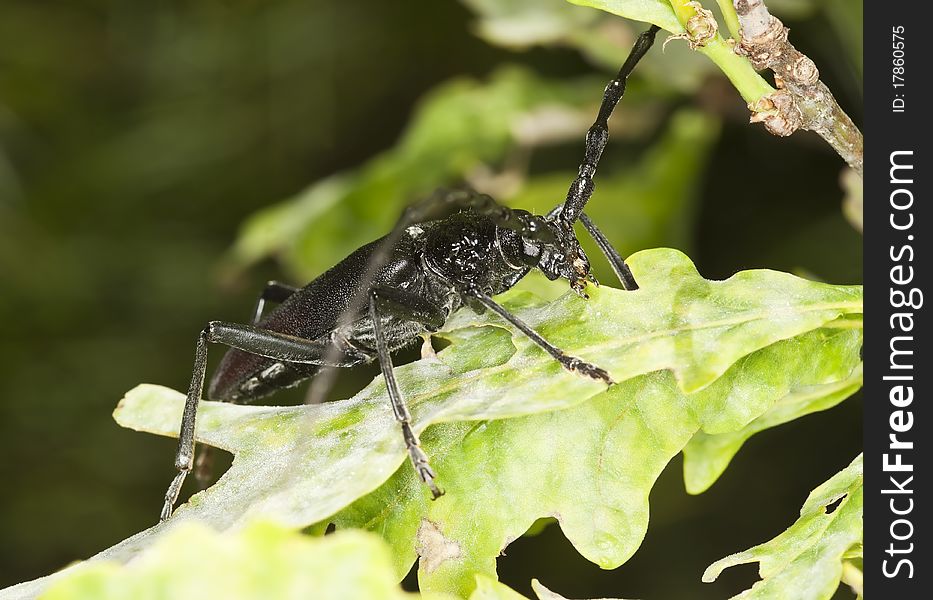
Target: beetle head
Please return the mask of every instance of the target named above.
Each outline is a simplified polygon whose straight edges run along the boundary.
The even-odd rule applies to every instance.
[[[589,280],[598,285],[590,273],[590,263],[571,226],[552,216],[536,218],[539,229],[532,235],[525,235],[520,237],[520,260],[525,265],[538,268],[551,280],[562,278],[568,280],[572,289],[583,297],[587,297],[584,290]]]
[[[562,278],[567,280],[574,291],[583,298],[588,297],[584,290],[588,282],[599,285],[590,272],[590,263],[572,228],[564,226],[560,221],[552,221],[549,223],[556,235],[556,243],[543,245],[538,267],[550,279]]]

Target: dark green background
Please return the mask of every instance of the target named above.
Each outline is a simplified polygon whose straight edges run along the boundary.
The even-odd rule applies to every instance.
[[[448,1],[267,2],[249,1],[157,2],[1,0],[0,5],[0,494],[0,587],[36,577],[98,551],[154,523],[172,470],[173,442],[120,429],[109,414],[124,392],[142,381],[182,388],[189,377],[196,334],[209,319],[245,320],[261,282],[282,272],[266,263],[232,280],[218,268],[244,217],[331,173],[355,165],[392,145],[421,94],[454,75],[483,76],[504,61],[518,61],[543,74],[567,77],[595,70],[569,49],[540,49],[518,55],[492,47],[470,33],[471,14],[459,3]],[[700,574],[709,562],[772,537],[793,521],[808,491],[848,463],[861,447],[860,400],[753,437],[713,489],[698,497],[685,496],[678,459],[665,471],[652,494],[652,520],[645,544],[628,564],[606,573],[578,556],[556,527],[513,543],[499,565],[503,580],[524,593],[532,576],[565,595],[719,599],[754,580],[754,567],[727,570],[715,585],[700,584]],[[861,237],[841,217],[838,177],[842,162],[812,133],[781,140],[728,115],[702,185],[690,254],[706,277],[722,277],[749,267],[801,269],[834,283],[861,282]],[[789,21],[796,43],[820,64],[824,78],[856,121],[861,121],[861,81],[839,56],[842,46],[819,11],[801,22]],[[575,145],[566,152],[569,169],[580,151]]]

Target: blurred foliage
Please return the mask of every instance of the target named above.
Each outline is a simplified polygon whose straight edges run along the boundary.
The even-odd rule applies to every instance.
[[[726,40],[726,31],[720,33],[714,15],[708,11],[703,15],[709,15],[709,24],[700,26],[700,30],[708,27],[708,34],[700,39],[696,25],[691,23],[702,14],[702,4],[692,0],[568,0],[574,3],[599,9],[624,18],[649,22],[670,33],[662,44],[662,51],[669,42],[677,40],[686,43],[689,49],[706,57],[719,68],[747,104],[753,106],[774,91],[770,84],[754,69],[748,59],[734,51],[734,44]],[[726,11],[724,17],[731,31],[738,31],[737,19],[730,3],[719,6]]]
[[[618,71],[620,59],[635,41],[631,24],[614,16],[570,3],[566,0],[463,0],[477,15],[475,32],[490,43],[514,49],[525,49],[538,45],[563,46],[577,49],[589,59],[609,71]],[[670,52],[649,54],[639,66],[639,75],[650,79],[665,87],[673,87],[683,91],[693,90],[711,70],[711,65],[695,53],[681,46],[671,48]],[[620,4],[633,6],[640,20],[667,24],[668,28],[678,29],[679,25],[667,1],[639,0],[633,2],[624,0]]]
[[[694,247],[695,242],[691,226],[696,216],[696,188],[703,175],[708,153],[715,142],[719,130],[718,123],[708,116],[690,109],[682,109],[671,116],[664,131],[660,133],[653,145],[629,166],[614,172],[601,173],[598,185],[598,201],[588,203],[586,211],[624,256],[643,248],[666,244],[689,251]],[[511,204],[544,214],[566,195],[568,184],[575,176],[575,171],[568,170],[539,175],[528,181],[511,200]],[[581,234],[581,241],[597,273],[607,281],[612,281],[612,272],[597,248],[585,234]]]
[[[491,43],[517,50],[524,50],[538,45],[568,47],[578,50],[588,59],[610,73],[617,72],[620,66],[620,59],[625,56],[642,26],[620,19],[615,15],[572,4],[565,0],[463,0],[478,16],[474,30],[484,39]],[[649,53],[638,66],[638,77],[646,79],[662,90],[685,92],[694,92],[715,69],[713,64],[697,53],[689,50],[685,44],[676,44],[665,48],[663,52]],[[678,30],[679,26],[667,2],[654,0],[627,2],[623,0],[620,5],[635,5],[637,14],[657,23],[666,23],[669,28]]]
[[[846,169],[841,174],[841,185],[845,193],[842,207],[844,215],[854,228],[861,232],[863,231],[863,206],[864,202],[862,180],[853,169]]]
[[[617,383],[607,391],[600,382],[569,373],[519,331],[503,331],[500,318],[463,309],[437,334],[453,342],[435,356],[397,368],[399,388],[411,405],[415,432],[424,434],[424,444],[447,495],[432,503],[413,470],[403,465],[407,454],[380,377],[352,399],[313,406],[270,408],[204,402],[199,419],[198,440],[234,453],[234,465],[215,486],[195,496],[169,520],[106,551],[100,558],[125,561],[192,519],[219,529],[235,528],[258,516],[297,528],[333,522],[339,527],[363,527],[380,533],[391,546],[397,575],[401,578],[418,558],[420,590],[450,592],[466,599],[474,590],[476,573],[495,578],[497,555],[542,517],[555,516],[579,553],[604,568],[616,568],[634,554],[648,529],[648,494],[661,471],[698,431],[730,433],[801,392],[849,384],[860,363],[861,329],[846,326],[861,314],[861,291],[858,287],[830,286],[767,270],[744,272],[720,283],[703,280],[685,256],[669,249],[635,253],[628,262],[641,286],[635,293],[601,287],[586,302],[570,292],[548,305],[525,292],[510,291],[501,297],[508,309],[567,352],[606,368]],[[140,385],[121,401],[114,416],[122,426],[176,436],[185,395],[161,387]]]
[[[474,169],[501,161],[507,150],[520,143],[535,144],[530,136],[566,138],[568,127],[572,133],[584,132],[589,111],[594,95],[588,90],[600,88],[597,80],[546,82],[519,68],[498,70],[486,85],[464,80],[451,82],[428,95],[398,143],[390,151],[371,160],[356,172],[326,179],[303,192],[298,198],[265,210],[250,219],[234,249],[234,257],[242,266],[272,254],[281,255],[295,275],[306,279],[330,267],[359,246],[387,232],[411,199],[428,194],[441,184],[465,178]],[[534,118],[534,109],[552,109],[537,121],[523,127],[532,131],[523,138],[521,119]]]
[[[358,172],[330,177],[312,186],[295,199],[262,211],[247,222],[232,253],[239,268],[269,256],[278,256],[297,280],[307,280],[336,263],[354,249],[390,230],[404,207],[415,197],[426,194],[440,183],[450,183],[459,174],[481,189],[496,186],[495,176],[482,173],[482,164],[502,159],[505,149],[519,145],[525,153],[538,144],[585,132],[594,109],[587,103],[586,110],[567,102],[578,90],[599,89],[595,82],[566,82],[558,89],[519,70],[500,71],[486,87],[461,81],[447,86],[425,103],[399,144],[389,153],[376,158]],[[599,202],[591,203],[587,213],[602,224],[605,235],[625,242],[618,248],[625,254],[663,241],[690,248],[689,225],[693,216],[694,191],[718,127],[712,118],[686,109],[674,116],[659,141],[634,165],[617,173],[610,172],[599,179]],[[560,170],[528,179],[519,171],[507,183],[513,183],[508,203],[543,214],[562,201],[576,172]],[[593,245],[585,246],[594,258],[599,254]]]
[[[392,570],[388,549],[376,537],[357,531],[348,531],[324,538],[303,536],[281,526],[265,523],[253,523],[239,532],[218,535],[202,524],[186,523],[149,548],[131,565],[103,562],[91,563],[56,583],[42,596],[43,600],[90,600],[220,598],[227,600],[315,598],[321,600],[401,600],[420,596],[402,592]],[[450,596],[424,595],[424,599],[443,600]]]
[[[451,137],[436,146],[466,161],[419,155],[426,169],[446,168],[445,180],[483,183],[513,205],[557,203],[582,152],[582,133],[595,111],[603,85],[643,26],[564,2],[537,2],[544,8],[578,11],[554,35],[536,24],[523,42],[505,26],[508,49],[493,48],[490,20],[522,24],[529,2],[468,2],[473,14],[456,2],[217,2],[4,0],[0,31],[0,413],[1,475],[9,491],[0,498],[0,586],[35,577],[108,546],[153,523],[171,470],[172,444],[116,429],[108,417],[114,399],[141,380],[183,385],[189,377],[195,335],[208,319],[244,320],[262,281],[288,271],[297,282],[333,264],[304,255],[287,258],[302,220],[276,246],[279,265],[262,261],[235,277],[217,267],[246,216],[328,178],[335,186],[351,186],[393,149],[417,121],[412,112],[454,85],[476,94],[508,75],[567,94],[546,107],[529,100],[515,111],[520,123],[537,123],[532,117],[571,116],[574,125],[545,140],[517,136],[515,123],[480,152],[468,130],[462,150]],[[804,269],[829,282],[856,283],[862,277],[860,239],[840,214],[839,159],[804,134],[780,141],[748,127],[745,105],[704,58],[671,43],[665,52],[653,51],[636,74],[615,120],[590,209],[624,252],[664,244],[688,250],[706,276],[722,278],[744,268]],[[687,498],[675,467],[662,473],[652,493],[652,531],[626,568],[603,574],[578,557],[554,528],[545,528],[530,546],[519,538],[496,564],[501,577],[528,596],[531,576],[548,572],[547,584],[576,597],[597,596],[722,597],[753,582],[728,570],[715,584],[701,586],[698,575],[714,558],[765,539],[787,523],[786,509],[858,449],[859,404],[850,402],[751,439],[716,485],[697,498]],[[813,57],[842,106],[861,121],[861,3],[842,0],[769,0],[769,5],[791,27],[796,45]],[[357,220],[318,236],[313,247],[337,256],[359,229],[381,235],[393,214],[380,224]],[[337,393],[347,398],[372,377],[372,369],[345,376]],[[434,186],[411,165],[414,197]],[[379,191],[370,202],[408,202]],[[674,556],[669,548],[686,543],[692,551]],[[439,115],[437,129],[457,128]]]
[[[861,599],[863,593],[861,571],[863,528],[863,463],[861,453],[850,465],[811,492],[800,512],[800,518],[789,528],[774,539],[750,549],[724,558],[711,565],[703,575],[704,582],[715,580],[725,568],[751,562],[759,562],[762,581],[734,598],[767,600],[775,598],[792,598],[804,600],[827,600],[832,598],[841,580],[846,580]]]
[[[222,597],[226,600],[304,600],[312,597],[316,600],[454,600],[454,596],[441,593],[405,593],[399,587],[392,569],[388,546],[376,536],[355,530],[321,538],[308,537],[276,524],[254,521],[240,531],[217,534],[201,524],[189,523],[177,529],[146,550],[132,565],[104,562],[89,564],[61,578],[42,596],[42,600],[169,600]],[[480,575],[468,600],[526,600],[505,585]],[[565,600],[534,580],[532,584],[538,600]]]

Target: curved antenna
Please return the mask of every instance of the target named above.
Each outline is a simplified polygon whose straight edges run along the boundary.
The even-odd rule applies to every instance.
[[[584,212],[580,212],[580,220],[599,248],[610,264],[612,269],[623,286],[623,288],[630,291],[640,289],[630,269],[622,257],[596,225]]]
[[[609,263],[624,289],[631,291],[640,289],[628,265],[611,243],[586,213],[581,211],[579,219]],[[555,207],[545,217],[550,220],[559,218],[564,205],[562,204]]]
[[[561,220],[569,226],[580,216],[585,205],[592,195],[595,185],[593,180],[599,160],[609,138],[608,120],[614,109],[624,94],[627,79],[637,64],[652,46],[659,27],[652,25],[649,29],[639,35],[629,55],[616,77],[608,83],[596,120],[587,132],[585,140],[585,158],[579,169],[579,174],[570,187],[561,212]]]

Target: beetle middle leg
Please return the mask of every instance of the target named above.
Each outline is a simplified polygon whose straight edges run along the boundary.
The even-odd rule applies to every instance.
[[[395,417],[400,424],[411,462],[423,483],[428,486],[435,500],[445,493],[434,483],[435,475],[429,464],[428,457],[421,448],[419,440],[411,426],[411,415],[399,390],[393,369],[393,365],[385,334],[383,318],[389,316],[422,323],[435,330],[443,326],[446,316],[442,310],[414,294],[385,286],[376,286],[370,291],[369,312],[371,317],[379,362]]]
[[[334,345],[331,341],[310,340],[259,328],[254,326],[214,321],[202,330],[197,343],[194,366],[183,412],[175,463],[178,472],[167,490],[160,520],[164,521],[170,517],[184,481],[194,464],[194,439],[197,410],[203,392],[207,361],[207,349],[209,343],[218,343],[254,354],[288,363],[310,364],[350,368],[371,358],[354,348],[348,346],[336,352],[332,351]]]

